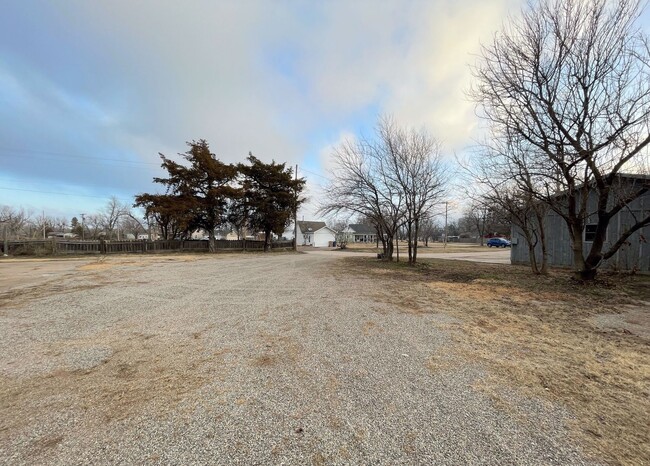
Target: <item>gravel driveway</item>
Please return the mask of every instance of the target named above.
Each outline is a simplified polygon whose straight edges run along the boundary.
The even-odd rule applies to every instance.
[[[447,253],[443,252],[427,252],[426,250],[418,251],[418,258],[423,259],[427,258],[432,259],[458,260],[483,263],[506,264],[510,264],[510,249],[494,248],[486,248],[485,250]],[[350,257],[376,257],[376,253],[347,251],[345,250],[325,248],[304,248],[304,252],[308,254],[324,256],[328,256],[332,255]],[[402,252],[401,260],[407,260]]]
[[[377,285],[368,278],[348,275],[336,256],[304,254],[250,255],[124,263],[88,268],[29,289],[0,302],[0,408],[0,464],[494,464],[589,464],[567,437],[562,409],[511,394],[512,406],[505,407],[495,403],[478,388],[486,374],[479,365],[472,366],[450,359],[444,367],[433,367],[431,358],[444,359],[454,339],[444,328],[451,318],[442,310],[414,315],[372,298]]]

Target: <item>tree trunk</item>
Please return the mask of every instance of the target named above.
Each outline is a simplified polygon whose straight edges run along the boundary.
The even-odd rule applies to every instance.
[[[384,256],[384,260],[388,261],[392,261],[393,259],[394,244],[393,243],[393,237],[387,237],[385,240],[385,244],[386,250]]]
[[[270,244],[271,232],[269,231],[265,231],[264,250],[264,252],[269,252],[270,250]]]
[[[408,253],[408,263],[411,264],[413,263],[413,256],[412,235],[413,231],[412,224],[412,220],[409,218],[407,222],[407,231]]]
[[[416,218],[414,222],[414,239],[413,258],[412,263],[415,264],[417,260],[418,241],[419,229],[419,220]]]
[[[384,237],[382,235],[381,239],[383,252],[384,257],[386,257],[388,252],[387,245],[387,243]]]
[[[396,262],[399,262],[399,232],[396,236],[395,248],[396,252]]]
[[[542,259],[540,268],[539,273],[543,275],[547,275],[549,267],[548,266],[548,252],[547,248],[545,231],[544,218],[540,213],[537,213],[538,231],[538,235],[541,247],[542,253]]]
[[[598,215],[598,224],[590,250],[585,260],[586,268],[590,270],[592,269],[595,271],[600,265],[603,259],[603,255],[602,251],[606,236],[607,228],[609,224],[609,218],[602,210]]]
[[[535,252],[535,248],[536,244],[532,239],[531,233],[524,230],[524,236],[527,243],[529,254],[529,260],[531,268],[534,274],[540,274],[540,271],[538,267],[537,260]]]
[[[576,278],[580,280],[593,280],[596,275],[596,270],[589,268],[585,261],[583,252],[582,229],[574,225],[569,228],[571,236],[572,246],[573,264]]]
[[[216,253],[216,239],[214,234],[214,230],[210,230],[208,231],[209,241],[209,252],[214,253]]]

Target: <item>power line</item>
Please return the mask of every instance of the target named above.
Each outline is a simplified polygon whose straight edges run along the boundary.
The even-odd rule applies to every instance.
[[[48,155],[58,157],[81,159],[92,163],[96,163],[102,161],[122,163],[137,165],[147,165],[160,167],[160,163],[138,161],[134,161],[123,159],[119,159],[81,155],[68,154],[57,152],[35,150],[6,148],[0,147],[0,156],[10,156],[16,153],[31,154],[23,157],[40,158],[39,155]],[[329,178],[313,171],[300,167],[300,170],[323,179],[329,181]]]
[[[147,165],[160,166],[159,163],[125,160],[127,159],[117,159],[101,157],[67,154],[53,152],[26,150],[18,150],[14,149],[0,148],[0,152],[4,153],[5,156],[10,156],[16,153],[28,154],[30,155],[22,155],[22,157],[37,158],[43,158],[38,155],[47,155],[51,156],[81,159],[92,162],[105,161],[141,165]]]
[[[328,179],[327,177],[309,170],[302,168],[299,169],[302,171],[308,173],[326,180],[329,181],[329,177]]]
[[[99,196],[87,195],[71,193],[55,192],[47,191],[36,190],[17,188],[0,187],[1,190],[17,191],[37,193],[44,194],[63,195],[67,196],[82,197],[94,198],[105,199],[109,199],[113,196]],[[131,201],[134,199],[116,198],[116,199],[124,201]]]

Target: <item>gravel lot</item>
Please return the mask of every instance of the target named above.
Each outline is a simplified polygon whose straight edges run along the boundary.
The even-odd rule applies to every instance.
[[[377,284],[364,276],[351,276],[337,264],[337,255],[303,254],[249,255],[128,260],[111,258],[95,267],[87,265],[16,293],[5,291],[0,310],[0,464],[495,464],[592,464],[566,435],[567,414],[560,407],[508,393],[509,407],[496,403],[479,388],[485,369],[452,359],[447,350],[455,342],[444,328],[452,318],[441,309],[415,315],[374,298]]]

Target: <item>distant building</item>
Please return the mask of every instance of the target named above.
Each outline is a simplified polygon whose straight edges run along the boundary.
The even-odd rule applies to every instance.
[[[54,231],[47,234],[47,238],[58,238],[73,239],[78,237],[79,236],[73,233],[63,232],[54,232]]]
[[[140,240],[149,240],[149,234],[147,233],[141,233],[137,235],[137,239]],[[151,237],[152,240],[156,240],[158,239],[158,235],[154,233],[151,234],[152,239]]]
[[[377,243],[377,230],[372,226],[364,224],[350,224],[342,231],[340,235],[344,241],[352,243]]]
[[[297,246],[303,246],[326,247],[333,245],[336,240],[336,231],[326,226],[326,222],[314,221],[297,221]],[[286,238],[293,238],[294,235],[293,226],[285,231],[283,236]]]

